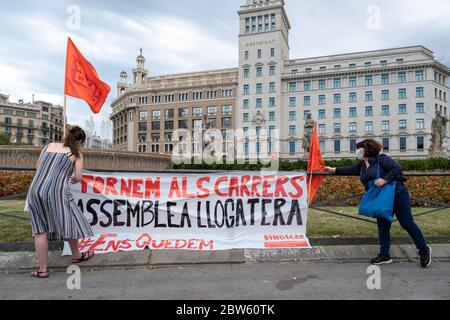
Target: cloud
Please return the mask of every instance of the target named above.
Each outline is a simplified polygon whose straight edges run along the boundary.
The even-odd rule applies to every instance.
[[[211,1],[207,0],[173,1],[155,0],[149,1],[137,0],[131,5],[127,2],[113,0],[109,1],[69,0],[56,1],[43,0],[38,3],[30,0],[15,1],[7,0],[2,2],[3,15],[0,21],[0,35],[2,42],[0,49],[0,91],[11,95],[12,101],[21,98],[29,101],[33,92],[37,98],[59,104],[63,104],[63,85],[66,37],[71,36],[84,55],[93,63],[101,77],[112,87],[112,92],[101,114],[95,117],[98,132],[101,120],[108,117],[111,111],[110,102],[116,95],[115,88],[120,71],[125,70],[129,73],[135,66],[139,48],[143,48],[150,74],[156,75],[233,67],[237,67],[238,51],[238,16],[236,12],[244,0]],[[450,53],[448,39],[450,32],[450,0],[346,0],[338,1],[320,0],[308,1],[286,0],[287,10],[292,26],[290,40],[291,58],[298,58],[420,44],[425,45],[435,52],[436,59],[450,65]],[[80,100],[68,98],[68,114],[70,122],[82,125],[91,114],[87,105]],[[373,30],[367,27],[367,8],[374,4],[380,8],[381,28]],[[70,16],[66,9],[74,3],[79,6],[81,14],[81,29],[68,29],[67,22]]]

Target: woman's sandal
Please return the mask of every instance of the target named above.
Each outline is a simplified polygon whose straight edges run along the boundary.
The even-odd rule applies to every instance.
[[[94,256],[94,252],[89,251],[82,254],[80,259],[72,259],[72,263],[76,264],[78,263],[85,262],[89,260]]]
[[[40,279],[44,279],[49,278],[49,274],[47,270],[47,272],[42,272],[38,270],[39,271],[36,271],[32,273],[31,272],[31,277],[37,278]]]

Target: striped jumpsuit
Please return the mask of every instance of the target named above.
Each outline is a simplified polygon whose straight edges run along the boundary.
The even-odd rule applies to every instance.
[[[74,173],[74,164],[70,159],[73,153],[55,153],[47,151],[48,145],[43,154],[35,176],[29,190],[25,210],[30,215],[33,237],[40,234],[47,233],[49,241],[62,241],[82,239],[93,236],[91,226],[78,207],[72,194],[70,188],[70,180]]]

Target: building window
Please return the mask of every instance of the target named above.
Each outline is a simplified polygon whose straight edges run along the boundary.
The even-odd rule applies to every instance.
[[[350,152],[352,153],[356,153],[357,149],[357,140],[355,139],[350,139]]]
[[[323,154],[326,152],[326,144],[324,140],[319,140],[319,144],[322,155]]]
[[[289,106],[292,107],[296,107],[297,105],[297,101],[296,97],[290,97],[289,100]]]
[[[276,86],[275,82],[270,82],[269,87],[269,92],[271,93],[275,93],[276,91]]]
[[[336,78],[335,80],[334,78],[333,84],[333,88],[337,89],[341,88],[341,80],[340,78]]]
[[[357,78],[355,77],[350,77],[349,80],[349,86],[352,87],[356,87],[357,85]]]
[[[207,108],[207,114],[210,116],[216,116],[217,114],[217,107],[213,106],[211,106]]]
[[[406,151],[407,149],[407,138],[405,137],[400,137],[399,139],[399,143],[400,151]]]
[[[326,81],[324,80],[319,80],[319,89],[321,90],[325,90],[326,88]]]
[[[291,155],[295,155],[296,153],[296,143],[295,141],[291,141],[289,144],[290,153]]]
[[[272,97],[270,98],[269,99],[269,107],[275,107],[276,105],[276,98]]]
[[[350,93],[349,94],[349,102],[357,102],[357,94],[354,92]]]
[[[399,120],[399,129],[402,130],[406,130],[407,128],[407,120]]]
[[[383,151],[389,151],[390,149],[390,139],[388,138],[383,138],[382,142],[383,146]]]
[[[334,118],[341,118],[341,110],[340,108],[336,108],[335,110],[334,108]]]
[[[243,102],[243,108],[245,109],[249,109],[249,100],[247,99],[246,98]]]
[[[270,66],[269,71],[269,75],[271,76],[275,76],[276,74],[276,66]]]
[[[389,74],[382,74],[381,79],[381,84],[384,85],[388,85],[389,83]]]
[[[351,107],[349,110],[349,116],[350,118],[354,118],[357,117],[357,108],[355,107]]]
[[[243,122],[245,123],[249,122],[249,114],[248,113],[244,113],[243,116]]]
[[[407,81],[406,74],[405,72],[400,72],[402,73],[398,73],[398,82],[401,83],[405,83]]]
[[[263,99],[260,98],[256,99],[256,108],[262,108],[263,107],[262,104],[262,100]]]
[[[349,132],[352,133],[356,133],[357,131],[357,123],[353,122],[354,123],[350,123],[349,128]]]
[[[326,96],[324,95],[319,95],[319,104],[321,105],[326,104]]]
[[[365,76],[365,86],[372,86],[373,84],[373,78],[370,74],[369,76]]]
[[[368,132],[373,132],[373,122],[366,122],[365,125],[365,131]]]
[[[423,98],[424,96],[424,88],[422,87],[417,87],[416,90],[416,98]]]
[[[371,106],[367,106],[365,109],[365,116],[368,117],[372,117],[373,115],[373,107]]]
[[[341,141],[339,140],[334,140],[334,151],[337,155],[338,154],[341,152]]]
[[[289,127],[289,135],[292,136],[296,136],[296,126],[292,125],[290,126]]]
[[[371,91],[366,91],[365,94],[365,101],[373,101],[373,92]]]
[[[423,119],[417,119],[416,122],[416,129],[419,130],[424,130],[425,128],[425,120]]]
[[[270,122],[276,121],[276,119],[275,112],[270,112],[269,115],[269,121],[272,121]]]
[[[334,103],[341,103],[341,94],[334,94]]]
[[[326,132],[326,125],[324,124],[320,124],[319,127],[319,134],[325,134]]]
[[[262,58],[262,51],[263,50],[259,49],[257,51],[257,58],[260,59]]]
[[[311,89],[311,81],[305,81],[304,84],[304,91],[310,91]]]
[[[271,48],[271,57],[275,57],[275,48]]]
[[[257,67],[256,76],[258,77],[262,77],[263,73],[262,75],[263,70],[262,67]]]
[[[232,105],[226,105],[222,106],[222,114],[225,115],[229,115],[231,114],[233,109]]]
[[[416,113],[423,113],[425,112],[425,108],[423,103],[417,103],[416,106]]]
[[[202,116],[203,112],[203,108],[199,107],[194,107],[193,110],[193,116],[197,117]]]
[[[325,119],[326,117],[326,110],[324,109],[320,109],[319,112],[319,119]]]
[[[289,114],[289,121],[296,121],[296,112],[294,111],[290,111]]]
[[[250,86],[248,85],[244,85],[244,95],[249,95],[250,93]]]
[[[245,58],[244,56],[245,60],[249,60],[249,51],[245,51]]]
[[[419,82],[424,80],[424,75],[423,71],[416,71],[415,76],[416,74],[416,81]]]
[[[389,131],[390,129],[390,122],[388,121],[382,121],[382,131]]]
[[[389,90],[382,90],[382,100],[389,100]]]
[[[250,76],[250,71],[247,67],[245,70],[244,68],[244,78],[249,78]]]
[[[309,96],[305,96],[304,99],[304,105],[307,106],[311,105],[311,97]]]
[[[290,93],[293,93],[297,91],[297,84],[296,82],[292,82],[290,83],[289,84],[289,88],[288,88]]]
[[[407,108],[406,104],[400,104],[399,107],[399,114],[406,114],[407,112]]]
[[[423,136],[419,136],[418,138],[417,136],[417,148],[419,151],[423,151],[424,149],[424,140],[425,140]]]
[[[385,116],[389,116],[390,112],[390,110],[389,105],[383,105],[382,108],[382,115]]]
[[[341,125],[340,123],[336,123],[335,125],[334,123],[334,133],[337,134],[341,133]]]
[[[257,83],[256,88],[256,94],[262,94],[263,90],[263,88],[262,83]]]

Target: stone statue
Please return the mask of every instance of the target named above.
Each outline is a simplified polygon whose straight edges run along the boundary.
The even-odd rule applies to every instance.
[[[212,122],[208,121],[208,118],[207,114],[204,114],[202,118],[202,147],[204,151],[211,143],[210,136],[208,140],[205,133],[212,128],[211,123]]]
[[[450,120],[446,117],[442,116],[441,111],[437,110],[436,115],[432,122],[432,136],[430,140],[431,141],[430,152],[430,156],[435,157],[446,157],[447,150],[444,150],[444,147],[447,148],[446,140],[447,136],[447,125]]]
[[[305,152],[305,158],[309,157],[310,147],[315,124],[315,122],[312,118],[312,114],[308,112],[307,117],[305,123],[304,130],[305,128],[305,134],[303,138],[302,137],[303,143],[303,148]]]

